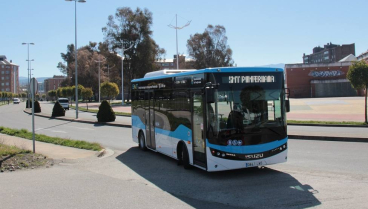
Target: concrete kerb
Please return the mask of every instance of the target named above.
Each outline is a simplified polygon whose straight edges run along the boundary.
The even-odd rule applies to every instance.
[[[322,136],[318,136],[296,135],[288,135],[289,138],[292,139],[312,140],[331,141],[353,142],[364,142],[364,143],[368,142],[368,138],[364,138],[344,137],[340,137]],[[50,117],[49,115],[45,115],[40,113],[35,113],[36,117],[37,116],[48,118],[51,118],[59,120],[78,122],[93,124],[97,124],[113,126],[131,128],[131,125],[127,124],[116,123],[110,122],[102,122],[85,120],[75,119],[74,118]],[[288,124],[288,125],[309,126],[320,126],[341,127],[362,127],[367,128],[366,126],[344,125],[334,125],[314,124]],[[28,114],[32,114],[25,109],[24,108],[24,112]]]
[[[112,122],[102,122],[86,120],[77,119],[65,117],[51,117],[51,116],[40,113],[35,113],[36,116],[38,116],[46,118],[61,120],[68,121],[78,122],[91,124],[95,124],[106,125],[113,126],[124,127],[131,128],[131,125],[127,124],[118,123]],[[28,114],[30,115],[33,114],[25,109],[23,111]]]

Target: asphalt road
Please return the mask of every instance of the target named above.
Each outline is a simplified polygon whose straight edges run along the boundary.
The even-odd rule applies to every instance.
[[[35,129],[36,133],[52,136],[78,140],[82,140],[92,142],[97,142],[106,147],[118,150],[124,150],[136,144],[131,141],[131,129],[93,124],[82,123],[66,121],[35,116]],[[23,102],[18,105],[9,104],[11,105],[0,106],[0,126],[19,129],[23,128],[32,131],[32,116],[27,114],[22,111],[25,107],[25,103]],[[42,108],[48,107],[52,105],[42,105]]]
[[[196,168],[189,170],[184,170],[182,166],[177,166],[175,160],[160,154],[149,151],[143,153],[131,140],[129,128],[94,126],[94,125],[36,118],[37,128],[44,128],[37,131],[50,135],[62,135],[79,137],[85,139],[96,136],[90,140],[99,142],[105,146],[113,148],[116,152],[111,156],[107,156],[101,159],[96,158],[82,159],[62,163],[51,168],[0,174],[0,198],[1,208],[307,208],[311,207],[324,208],[368,208],[366,204],[366,197],[368,193],[368,167],[366,163],[368,156],[368,143],[336,142],[289,139],[288,162],[270,166],[260,169],[246,169],[213,173],[209,173]],[[22,112],[20,106],[0,106],[0,125],[10,127],[31,129],[30,117]],[[63,131],[68,133],[62,133],[57,131]]]

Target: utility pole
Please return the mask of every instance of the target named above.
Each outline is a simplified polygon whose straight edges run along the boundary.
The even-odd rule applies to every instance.
[[[179,69],[179,61],[178,46],[178,34],[177,30],[179,29],[179,30],[184,28],[190,25],[191,21],[191,20],[189,21],[184,25],[180,27],[177,26],[177,13],[176,16],[176,25],[174,26],[170,24],[170,25],[167,26],[176,30],[176,53],[177,65],[177,69]]]

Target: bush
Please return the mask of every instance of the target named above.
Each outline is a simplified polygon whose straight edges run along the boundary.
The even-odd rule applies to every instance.
[[[41,112],[41,108],[39,102],[37,101],[35,101],[34,106],[35,104],[34,108],[34,112],[36,113],[40,113]]]
[[[35,108],[34,112],[36,113],[40,113],[41,112],[41,108],[39,102],[37,101],[35,101]],[[29,107],[28,106],[28,99],[26,103],[26,108],[33,108],[32,107],[32,100],[29,100]]]
[[[26,108],[32,108],[32,100],[28,100],[27,98],[26,104]],[[28,105],[29,102],[29,107]]]
[[[98,122],[110,122],[115,121],[116,118],[115,113],[112,109],[109,103],[105,100],[104,100],[99,107],[99,112],[98,110],[97,116]]]
[[[65,111],[63,107],[61,106],[59,102],[56,102],[53,108],[52,117],[63,116],[65,116]]]

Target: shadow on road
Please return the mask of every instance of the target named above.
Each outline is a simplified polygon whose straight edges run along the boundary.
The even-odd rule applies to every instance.
[[[72,123],[72,121],[67,121],[69,122],[65,122],[57,125],[49,126],[41,129],[44,130],[51,129],[57,127]],[[49,120],[58,120],[54,118],[53,118],[49,118]]]
[[[314,190],[312,186],[306,184],[302,184],[296,179],[289,174],[268,168],[258,169],[245,169],[229,171],[211,173],[195,168],[186,171],[182,166],[177,166],[177,161],[161,154],[150,151],[144,152],[135,147],[116,157],[117,159],[141,176],[153,184],[184,202],[196,208],[226,208],[230,207],[251,208],[304,208],[316,206],[322,203],[313,196],[319,191]]]

